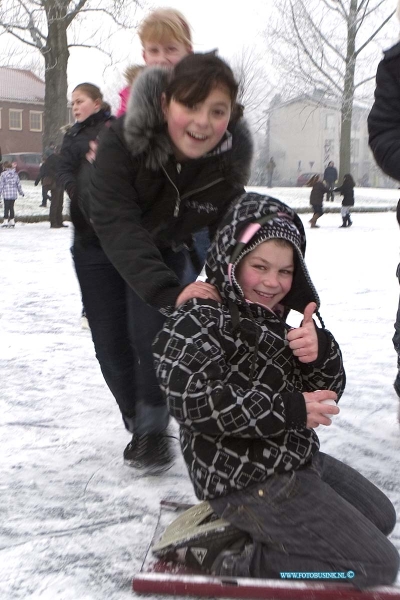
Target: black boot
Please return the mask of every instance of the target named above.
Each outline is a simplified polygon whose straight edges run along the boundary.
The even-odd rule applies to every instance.
[[[347,218],[343,217],[342,220],[343,222],[341,226],[339,227],[342,228],[348,227],[347,226]]]
[[[347,225],[349,228],[352,224],[352,222],[349,213],[347,216]]]

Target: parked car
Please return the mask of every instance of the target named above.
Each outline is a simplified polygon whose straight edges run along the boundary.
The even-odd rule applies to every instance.
[[[298,176],[297,181],[297,186],[305,186],[311,178],[312,177],[316,175],[321,175],[320,173],[314,172],[305,172],[307,173],[302,173]]]
[[[21,180],[36,179],[39,174],[40,165],[42,161],[42,153],[27,152],[25,153],[20,153],[2,154],[2,163],[8,161],[16,164],[16,170]]]

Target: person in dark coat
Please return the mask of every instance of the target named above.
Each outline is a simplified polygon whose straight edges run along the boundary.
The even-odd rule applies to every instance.
[[[375,98],[374,103],[368,117],[369,144],[377,164],[383,172],[400,182],[400,81],[399,77],[400,67],[400,42],[384,52],[384,57],[378,66],[376,78]],[[395,324],[394,323],[395,333],[393,337],[393,342],[397,355],[397,368],[399,369],[393,386],[400,401],[400,296]],[[400,262],[395,273],[400,283]],[[400,200],[397,209],[397,216],[400,211]],[[397,14],[400,15],[400,1]],[[398,418],[400,423],[400,404]]]
[[[338,173],[333,161],[330,161],[327,166],[324,172],[323,178],[326,183],[326,187],[328,188],[327,197],[327,201],[333,201],[334,199],[333,189],[338,178]]]
[[[312,188],[310,195],[310,203],[313,209],[313,215],[310,221],[311,228],[317,228],[319,227],[316,223],[318,219],[322,216],[323,212],[323,201],[324,195],[328,192],[328,188],[324,184],[321,179],[320,175],[314,175],[309,181],[306,185]]]
[[[126,115],[113,123],[103,136],[98,149],[92,177],[90,216],[104,252],[129,287],[128,320],[132,334],[132,351],[136,359],[137,369],[132,373],[131,400],[137,410],[129,422],[133,438],[123,454],[127,464],[153,472],[167,469],[171,464],[170,441],[166,433],[168,412],[155,375],[151,345],[165,318],[177,305],[198,294],[208,296],[216,293],[213,288],[202,282],[192,283],[203,266],[193,251],[193,234],[207,227],[212,237],[229,203],[242,192],[249,178],[252,153],[252,139],[236,101],[237,83],[229,66],[212,53],[190,55],[180,60],[172,72],[156,67],[147,68],[139,75],[132,89]],[[188,264],[194,265],[188,277]]]
[[[320,451],[316,428],[329,425],[339,410],[336,404],[344,391],[345,375],[340,349],[332,334],[324,326],[318,312],[320,301],[304,260],[306,240],[302,221],[292,209],[278,200],[250,192],[242,196],[228,211],[211,245],[206,262],[206,279],[218,288],[222,301],[196,298],[179,307],[167,322],[154,343],[156,370],[172,416],[179,422],[182,453],[197,497],[205,502],[194,510],[199,513],[208,504],[221,521],[210,521],[203,532],[193,530],[194,537],[182,535],[179,545],[167,558],[220,576],[270,578],[279,578],[282,572],[354,572],[350,581],[358,587],[393,584],[399,568],[399,553],[387,538],[396,523],[395,509],[389,499],[375,486],[351,467]],[[291,309],[304,316],[299,328],[290,327],[285,320]],[[315,310],[322,326],[318,328],[313,318]]]
[[[350,207],[354,206],[354,191],[355,183],[353,177],[349,174],[345,174],[344,176],[342,185],[338,187],[333,190],[335,192],[339,192],[343,196],[341,212],[342,220],[341,228],[349,227],[352,225],[352,221],[350,217]]]

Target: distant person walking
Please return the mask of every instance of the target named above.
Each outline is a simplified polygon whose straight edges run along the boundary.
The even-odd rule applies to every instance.
[[[267,164],[268,183],[268,187],[272,187],[273,175],[274,171],[276,167],[276,164],[272,156]]]
[[[309,222],[312,228],[317,228],[319,227],[316,223],[318,219],[322,216],[323,212],[323,200],[324,196],[328,191],[328,189],[321,180],[320,175],[314,175],[307,184],[307,186],[312,187],[310,198],[310,203],[313,209],[313,215]]]
[[[341,186],[334,189],[333,192],[339,192],[343,197],[341,210],[342,222],[341,228],[348,227],[352,226],[352,221],[350,217],[350,210],[353,205],[354,207],[354,191],[355,183],[353,178],[351,174],[344,174],[343,182]]]
[[[333,189],[338,178],[338,173],[333,161],[330,161],[325,169],[323,178],[326,183],[326,187],[328,188],[327,197],[327,201],[334,201],[334,196]]]
[[[11,162],[5,162],[3,166],[5,170],[0,174],[0,196],[2,196],[4,200],[4,218],[2,227],[15,228],[15,223],[14,205],[19,193],[23,197],[24,195],[18,175],[13,167]]]
[[[34,183],[35,186],[38,186],[41,182],[42,192],[42,201],[39,207],[47,207],[47,201],[51,199],[49,195],[51,188],[51,181],[46,172],[46,160],[43,155],[43,160],[40,166],[39,174]]]

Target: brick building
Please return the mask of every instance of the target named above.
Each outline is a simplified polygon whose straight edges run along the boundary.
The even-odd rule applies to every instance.
[[[42,80],[29,70],[4,67],[0,67],[0,146],[3,154],[15,152],[42,152],[43,125],[45,85]]]

